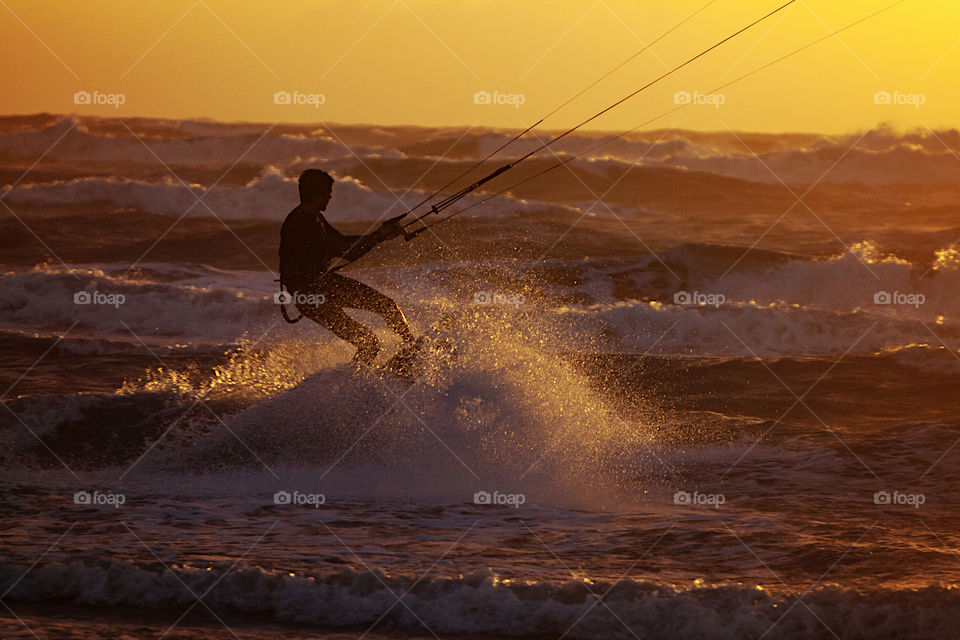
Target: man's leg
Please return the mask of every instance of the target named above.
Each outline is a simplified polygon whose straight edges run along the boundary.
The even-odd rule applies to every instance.
[[[333,305],[322,305],[318,307],[308,306],[298,307],[303,314],[329,330],[338,337],[349,342],[358,348],[353,360],[372,366],[380,350],[379,341],[374,332],[345,313],[341,307]]]
[[[382,316],[390,328],[394,331],[406,342],[412,342],[416,339],[405,318],[399,306],[390,298],[369,286],[361,282],[336,274],[330,274],[324,278],[324,290],[333,301],[339,306],[374,312]]]

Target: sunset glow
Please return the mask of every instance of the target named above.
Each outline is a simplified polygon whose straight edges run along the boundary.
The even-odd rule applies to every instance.
[[[147,0],[133,4],[116,0],[100,2],[8,0],[0,10],[0,52],[9,63],[0,72],[6,95],[2,108],[7,114],[46,111],[130,116],[207,117],[224,120],[492,126],[522,129],[698,10],[703,11],[543,125],[548,129],[568,126],[712,44],[778,4],[766,1],[715,2],[705,8],[701,0],[638,3],[625,0],[496,3],[489,1],[367,0],[347,3],[294,0],[282,4],[217,0]],[[725,110],[692,107],[653,125],[701,129],[795,130],[829,132],[860,130],[882,121],[908,128],[956,125],[960,86],[954,79],[960,60],[957,38],[960,8],[954,1],[909,1],[726,90]],[[596,129],[615,130],[633,127],[671,108],[676,91],[706,92],[890,4],[859,0],[844,3],[803,1],[596,123]],[[74,105],[74,91],[124,93],[122,107]],[[874,94],[880,91],[925,95],[923,106],[874,104]],[[282,90],[323,95],[324,104],[276,105],[272,94]],[[521,106],[474,104],[477,91],[524,95]]]

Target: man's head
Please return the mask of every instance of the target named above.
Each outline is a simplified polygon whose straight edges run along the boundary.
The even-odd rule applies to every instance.
[[[300,176],[298,183],[301,205],[309,209],[321,211],[325,209],[330,199],[334,180],[329,174],[319,169],[307,169]]]

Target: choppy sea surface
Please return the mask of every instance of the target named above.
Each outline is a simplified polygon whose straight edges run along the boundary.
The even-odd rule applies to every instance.
[[[537,155],[463,203],[489,200],[408,243],[395,240],[342,271],[394,296],[416,328],[456,344],[456,358],[434,361],[410,387],[351,366],[352,349],[312,323],[285,324],[274,301],[279,225],[296,202],[296,176],[307,167],[322,167],[338,176],[328,218],[345,231],[359,232],[412,206],[508,140],[514,132],[386,127],[227,124],[203,121],[81,118],[45,114],[0,118],[0,388],[4,409],[0,414],[0,636],[7,638],[272,637],[857,638],[954,638],[960,609],[957,587],[960,503],[958,389],[960,381],[960,133],[878,130],[842,136],[654,131],[635,134],[584,154],[603,134],[569,135],[553,149],[568,164],[495,197],[490,196],[557,161]],[[533,147],[530,139],[485,163],[472,178]],[[379,319],[359,313],[384,339],[387,355],[397,345]]]

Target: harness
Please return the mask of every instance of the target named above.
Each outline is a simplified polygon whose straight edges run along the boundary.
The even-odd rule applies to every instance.
[[[275,280],[275,281],[280,283],[280,291],[275,297],[279,305],[282,316],[285,321],[290,324],[293,324],[303,319],[304,315],[302,312],[298,317],[291,318],[286,308],[287,304],[293,301],[291,294],[286,289],[283,280],[281,271],[281,277]]]

